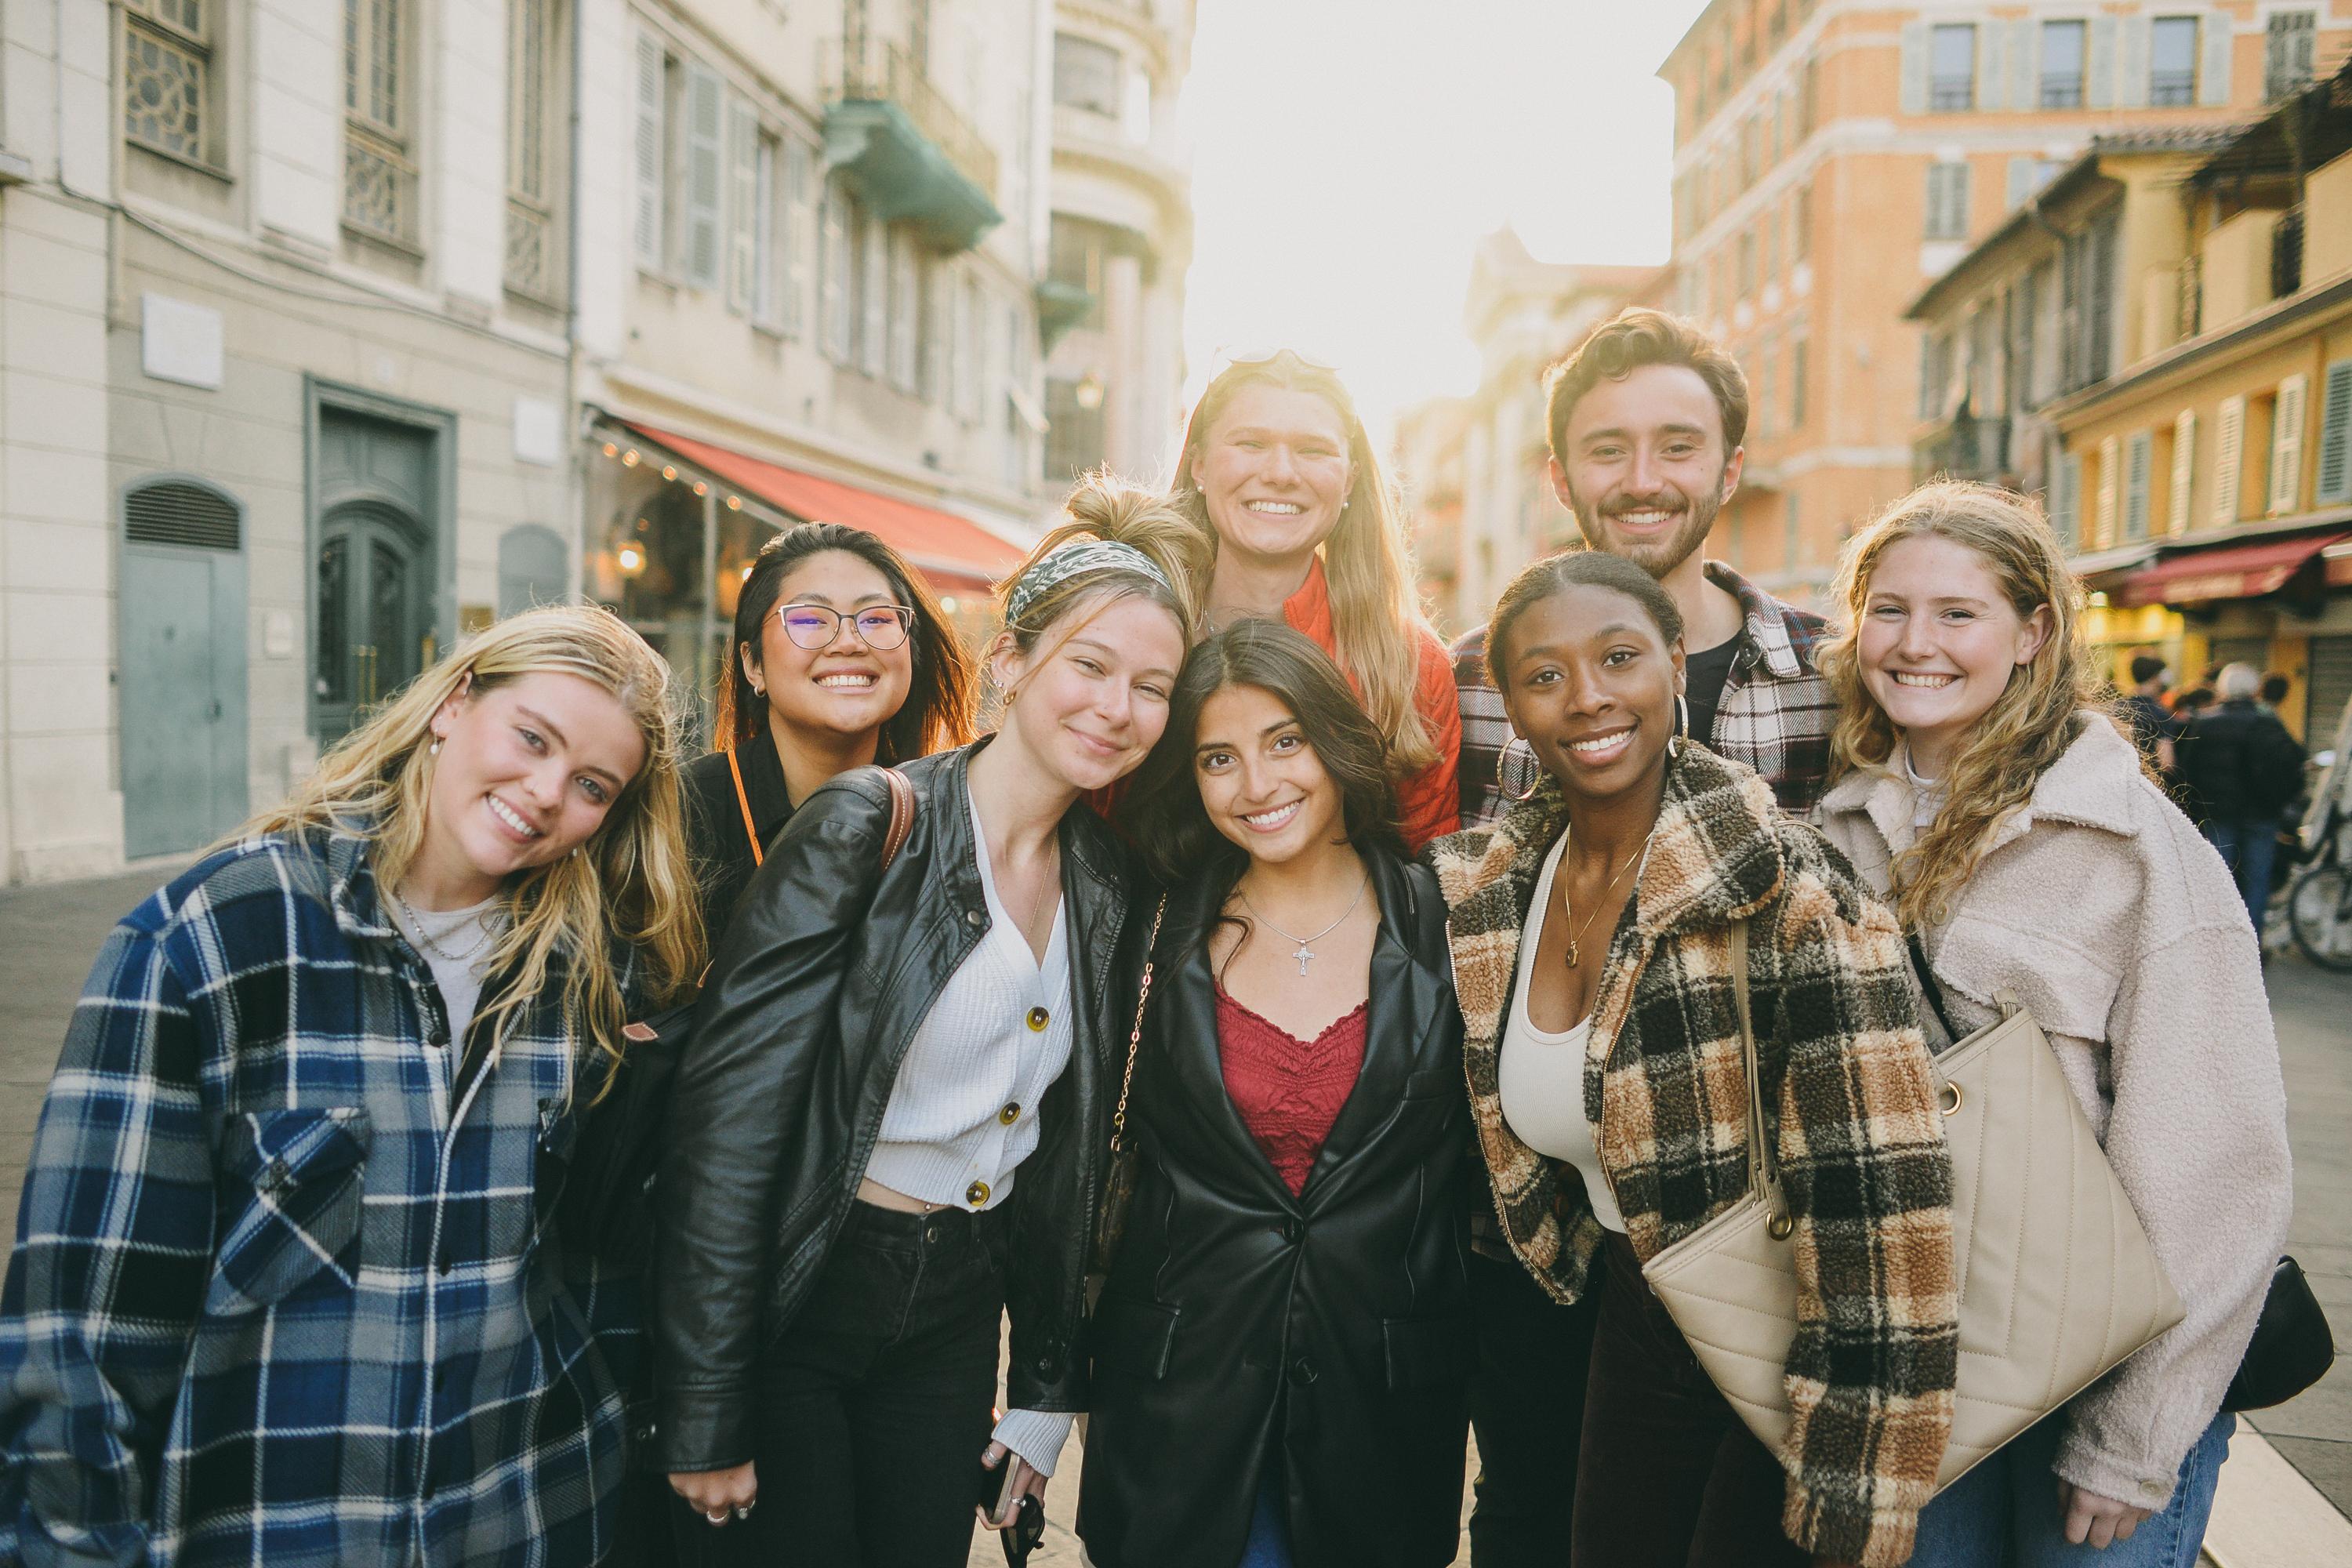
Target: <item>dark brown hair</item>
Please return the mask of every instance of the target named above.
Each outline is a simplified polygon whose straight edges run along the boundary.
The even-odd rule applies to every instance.
[[[912,608],[911,675],[908,695],[896,714],[882,724],[875,761],[887,766],[964,743],[974,738],[974,676],[972,661],[931,592],[893,547],[868,531],[835,523],[806,522],[784,531],[763,543],[740,591],[730,645],[719,678],[713,733],[718,749],[734,749],[768,731],[769,715],[766,701],[750,692],[740,652],[748,645],[760,658],[764,623],[776,608],[785,577],[814,555],[835,551],[847,552],[872,566],[885,578],[896,601]]]
[[[1227,890],[1246,868],[1247,854],[1214,827],[1202,806],[1194,769],[1200,714],[1211,696],[1244,685],[1266,691],[1288,710],[1341,795],[1343,826],[1349,842],[1360,847],[1378,843],[1403,855],[1395,788],[1388,766],[1387,746],[1337,664],[1310,638],[1277,622],[1244,618],[1194,647],[1171,692],[1167,728],[1138,771],[1119,809],[1119,821],[1160,881],[1171,887],[1207,876]]]
[[[1666,647],[1670,649],[1682,640],[1684,620],[1673,599],[1648,572],[1626,558],[1596,549],[1564,552],[1532,563],[1514,577],[1499,597],[1489,622],[1486,649],[1490,681],[1499,689],[1505,689],[1508,641],[1516,623],[1529,608],[1570,586],[1590,585],[1619,592],[1634,600],[1655,624]]]
[[[1727,456],[1742,446],[1748,424],[1749,398],[1745,376],[1734,358],[1690,321],[1650,308],[1631,306],[1593,330],[1576,348],[1544,372],[1550,449],[1554,459],[1567,467],[1566,432],[1574,406],[1603,379],[1622,381],[1636,368],[1661,364],[1690,368],[1705,382],[1716,400],[1721,416]]]

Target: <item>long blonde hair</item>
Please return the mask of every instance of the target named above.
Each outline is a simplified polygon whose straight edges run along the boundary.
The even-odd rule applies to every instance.
[[[1874,572],[1886,550],[1903,540],[1929,535],[1947,538],[1977,552],[1990,568],[2004,597],[2021,618],[2046,606],[2053,620],[2049,634],[2032,659],[2012,673],[2004,690],[1971,729],[1946,775],[1947,798],[1937,817],[1894,865],[1897,912],[1911,930],[1933,926],[1946,919],[2006,816],[2028,801],[2040,779],[2080,733],[2079,714],[2096,704],[2095,682],[2081,642],[2080,589],[2039,504],[2030,497],[1984,484],[1946,480],[1924,485],[1890,505],[1852,541],[1834,589],[1844,620],[1819,657],[1840,710],[1832,735],[1831,778],[1887,765],[1897,736],[1895,728],[1860,679],[1858,643]]]
[[[480,633],[426,671],[334,747],[283,804],[255,816],[239,833],[303,838],[335,830],[365,834],[373,872],[382,889],[395,888],[423,846],[434,766],[432,719],[447,703],[539,672],[583,678],[614,697],[634,721],[646,750],[643,764],[614,799],[599,828],[574,853],[514,875],[499,891],[507,925],[490,956],[490,971],[516,976],[485,1009],[500,1043],[561,967],[562,1019],[618,1065],[626,1015],[614,943],[635,949],[648,1001],[668,1001],[690,986],[703,964],[704,933],[685,846],[677,765],[679,733],[667,667],[635,631],[602,607],[555,605],[521,612]]]
[[[1437,738],[1417,705],[1422,639],[1435,637],[1421,607],[1398,498],[1350,397],[1337,374],[1286,351],[1268,359],[1234,363],[1217,374],[1204,390],[1188,423],[1171,498],[1206,540],[1210,553],[1197,589],[1204,600],[1218,542],[1205,499],[1189,478],[1218,416],[1239,392],[1252,385],[1267,385],[1313,394],[1330,405],[1347,430],[1350,484],[1339,521],[1321,547],[1329,592],[1337,661],[1359,687],[1362,704],[1390,744],[1392,767],[1400,775],[1415,772],[1438,760]]]

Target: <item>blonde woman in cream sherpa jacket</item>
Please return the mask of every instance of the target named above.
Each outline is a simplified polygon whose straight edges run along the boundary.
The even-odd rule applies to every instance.
[[[2143,770],[2137,752],[2103,713],[2090,710],[2074,622],[2075,587],[2048,527],[2030,500],[1986,487],[1942,483],[1900,500],[1853,542],[1840,586],[1846,626],[1824,660],[1841,702],[1832,784],[1818,810],[1823,831],[1919,938],[1953,1030],[1964,1036],[1997,1017],[2000,992],[2019,997],[2042,1027],[2188,1311],[2185,1321],[1947,1491],[1921,1514],[1915,1565],[2075,1563],[2088,1545],[2105,1565],[2194,1563],[2234,1417],[2219,1413],[2284,1241],[2291,1194],[2282,1079],[2253,933],[2225,866]],[[1937,1049],[1950,1043],[1926,1005],[1921,1020]]]

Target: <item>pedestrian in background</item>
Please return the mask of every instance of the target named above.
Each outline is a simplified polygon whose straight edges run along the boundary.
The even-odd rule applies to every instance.
[[[2222,668],[2217,680],[2218,703],[2185,726],[2179,746],[2182,775],[2200,811],[2202,830],[2227,864],[2255,932],[2261,932],[2270,894],[2277,837],[2287,807],[2302,796],[2304,750],[2274,713],[2258,702],[2261,677],[2250,665],[2234,663]]]
[[[1600,1290],[1568,1553],[1571,1568],[1738,1568],[1903,1563],[1949,1436],[1958,1338],[1949,1164],[1896,925],[1814,829],[1783,814],[1759,775],[1682,736],[1683,626],[1674,600],[1637,564],[1592,551],[1540,561],[1517,576],[1496,607],[1489,641],[1496,685],[1545,770],[1542,783],[1499,823],[1442,840],[1430,851],[1446,900],[1473,1115],[1505,1233],[1518,1262],[1559,1301]],[[1643,1265],[1750,1196],[1744,1037],[1752,1012],[1761,1102],[1769,1109],[1792,1226],[1800,1311],[1785,1369],[1795,1417],[1778,1454],[1763,1447],[1715,1387],[1643,1275]]]
[[[42,1111],[0,1313],[0,1558],[25,1563],[252,1562],[280,1568],[599,1563],[614,1553],[624,1462],[623,1389],[639,1351],[636,1294],[547,1224],[635,1005],[690,987],[703,950],[683,843],[667,668],[634,632],[603,609],[547,607],[499,622],[418,679],[325,756],[311,777],[118,923],[93,968]]]
[[[969,657],[933,595],[891,545],[869,531],[811,521],[772,536],[760,550],[740,588],[729,658],[719,671],[713,727],[717,748],[687,766],[688,830],[714,945],[763,854],[799,804],[827,781],[859,765],[899,763],[973,738],[974,683]]]
[[[1930,1043],[1939,1051],[2000,1017],[2003,994],[2021,999],[2044,1033],[2186,1311],[2184,1321],[1943,1491],[1921,1515],[1914,1568],[2046,1568],[2096,1560],[2105,1568],[2188,1568],[2195,1563],[2234,1418],[2218,1410],[2247,1345],[2284,1240],[2291,1193],[2281,1069],[2252,932],[2222,863],[2146,773],[2133,747],[2096,709],[2078,623],[2080,590],[2035,502],[1991,486],[1948,482],[1926,486],[1891,506],[1850,545],[1836,593],[1846,622],[1823,659],[1840,700],[1836,782],[1823,800],[1823,829],[1874,890],[1894,902],[1916,946]]]
[[[1390,748],[1390,766],[1398,782],[1404,841],[1412,850],[1458,826],[1459,709],[1446,649],[1423,614],[1404,522],[1381,458],[1337,373],[1287,350],[1230,361],[1208,384],[1187,423],[1174,500],[1199,529],[1212,562],[1194,586],[1211,630],[1248,616],[1277,620],[1310,637],[1339,663]]]
[[[2171,685],[2170,671],[2159,656],[2145,652],[2133,656],[2129,668],[2134,690],[2117,704],[2117,713],[2126,721],[2134,742],[2169,785],[2179,768],[2175,743],[2186,721],[2176,717],[2164,700]]]
[[[1812,660],[1823,621],[1771,596],[1701,551],[1719,510],[1738,487],[1748,415],[1748,387],[1736,360],[1686,321],[1636,307],[1603,324],[1546,374],[1552,489],[1576,518],[1587,547],[1631,559],[1665,588],[1698,650],[1685,658],[1691,733],[1717,752],[1757,770],[1786,812],[1808,813],[1826,783],[1833,702]],[[1472,1402],[1481,1459],[1469,1534],[1475,1568],[1532,1568],[1555,1563],[1578,1464],[1577,1438],[1599,1287],[1565,1309],[1542,1291],[1508,1254],[1487,1203],[1474,1204],[1472,1275],[1480,1360]],[[1452,651],[1463,719],[1461,804],[1465,826],[1495,823],[1542,774],[1528,743],[1517,738],[1487,667],[1487,628],[1459,637]]]
[[[1470,1336],[1462,1269],[1467,1123],[1442,900],[1430,870],[1404,858],[1383,742],[1330,658],[1302,635],[1265,620],[1242,620],[1195,648],[1178,684],[1169,726],[1125,803],[1124,821],[1169,893],[1126,1125],[1138,1173],[1133,1200],[1090,1326],[1095,1354],[1078,1531],[1099,1568],[1442,1567],[1458,1547]],[[1150,930],[1150,910],[1140,903],[1129,924]]]
[[[1080,795],[1124,778],[1158,742],[1195,622],[1196,530],[1160,496],[1090,479],[1012,581],[988,666],[1003,694],[1001,730],[970,745],[902,764],[914,805],[902,846],[888,855],[896,792],[879,771],[856,770],[815,791],[792,816],[748,888],[713,965],[677,1075],[658,1181],[656,1452],[674,1488],[706,1519],[709,1562],[960,1568],[969,1552],[982,1467],[1009,1467],[1012,1489],[1041,1499],[1085,1390],[1084,1277],[1110,1105],[1104,1072],[1130,1023],[1105,985],[1129,907],[1127,853]],[[1009,1413],[992,1428],[1002,1325],[1010,1318]]]

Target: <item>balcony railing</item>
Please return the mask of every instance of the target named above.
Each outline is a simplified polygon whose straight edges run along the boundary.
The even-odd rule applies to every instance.
[[[2010,423],[2005,417],[1975,416],[1960,411],[1922,434],[1914,443],[1914,475],[1922,480],[1936,476],[1995,483],[2008,482]]]
[[[965,249],[1003,218],[993,202],[999,175],[997,154],[930,81],[906,49],[896,44],[855,34],[835,46],[835,63],[828,74],[835,92],[826,121],[827,161],[854,182],[869,210],[886,221],[908,221],[925,228],[935,243],[950,249]]]
[[[404,247],[414,247],[417,238],[416,171],[401,148],[371,130],[355,123],[347,128],[342,219],[346,226],[367,236]]]
[[[2273,230],[2270,262],[2270,283],[2272,299],[2282,299],[2298,292],[2302,287],[2305,217],[2304,208],[2297,206],[2285,211]]]

